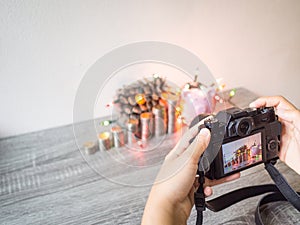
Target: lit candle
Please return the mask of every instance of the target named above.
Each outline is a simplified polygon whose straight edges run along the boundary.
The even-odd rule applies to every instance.
[[[108,150],[112,147],[111,138],[111,133],[109,132],[103,132],[101,133],[100,133],[98,137],[99,147],[100,151],[103,151]]]

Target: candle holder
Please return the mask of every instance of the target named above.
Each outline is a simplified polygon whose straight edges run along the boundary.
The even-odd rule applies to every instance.
[[[119,126],[114,126],[111,128],[111,132],[113,137],[113,143],[114,147],[118,148],[124,146],[125,142],[125,137],[123,129]]]
[[[151,138],[153,133],[153,114],[150,112],[145,112],[140,115],[141,127],[141,139],[143,140],[147,140]]]
[[[83,145],[83,149],[84,153],[88,155],[93,154],[97,151],[97,144],[96,146],[95,142],[89,141],[87,143],[86,141]]]
[[[136,137],[138,133],[139,129],[139,121],[140,120],[131,118],[129,119],[128,119],[126,123],[127,133],[127,143],[128,145],[132,145],[132,144],[137,142]]]
[[[164,107],[160,105],[157,105],[152,108],[152,112],[154,116],[154,132],[155,136],[161,136],[166,134],[166,124],[167,120],[165,107]]]
[[[179,97],[175,95],[169,94],[167,98],[168,112],[168,133],[171,134],[176,132],[176,120],[177,122],[176,113],[176,108],[179,98]]]
[[[107,131],[105,132],[103,132],[98,135],[99,150],[101,151],[105,151],[110,149],[112,146],[112,142],[111,133]]]

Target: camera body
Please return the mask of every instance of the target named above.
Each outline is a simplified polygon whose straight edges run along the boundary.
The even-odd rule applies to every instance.
[[[198,169],[205,172],[205,176],[211,179],[218,179],[246,169],[264,162],[264,163],[278,159],[279,145],[280,147],[281,124],[278,120],[273,107],[239,109],[235,107],[220,112],[218,113],[210,119],[205,119],[203,127],[208,128],[211,132],[211,140],[206,150],[200,159]]]

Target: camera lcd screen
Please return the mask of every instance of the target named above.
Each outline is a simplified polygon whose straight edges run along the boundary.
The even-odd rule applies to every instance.
[[[228,143],[222,145],[223,165],[224,170],[224,174],[226,174],[236,170],[239,170],[244,168],[262,161],[262,140],[261,133],[257,133],[252,135],[232,142]]]

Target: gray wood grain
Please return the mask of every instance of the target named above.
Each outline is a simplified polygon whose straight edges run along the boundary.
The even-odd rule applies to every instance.
[[[139,224],[150,189],[164,157],[175,144],[177,135],[168,135],[160,144],[158,150],[143,153],[130,152],[126,147],[122,149],[113,149],[108,152],[98,152],[90,156],[82,155],[73,134],[73,125],[55,128],[3,139],[0,140],[0,224]],[[217,213],[206,211],[204,215],[205,224],[224,224],[227,220],[245,218],[250,224],[254,224],[253,215],[259,196],[237,204],[221,212]],[[251,184],[252,185],[271,182],[270,178],[260,165],[245,172],[241,178],[237,181],[215,187],[214,192],[216,196],[231,190]],[[236,105],[244,107],[257,96],[244,89],[238,89],[236,96],[230,101]],[[280,162],[278,166],[290,183],[299,190],[299,176]],[[80,136],[83,141],[95,138],[92,133],[86,132],[88,122],[77,124],[82,132]],[[195,211],[193,210],[188,224],[195,224]]]

